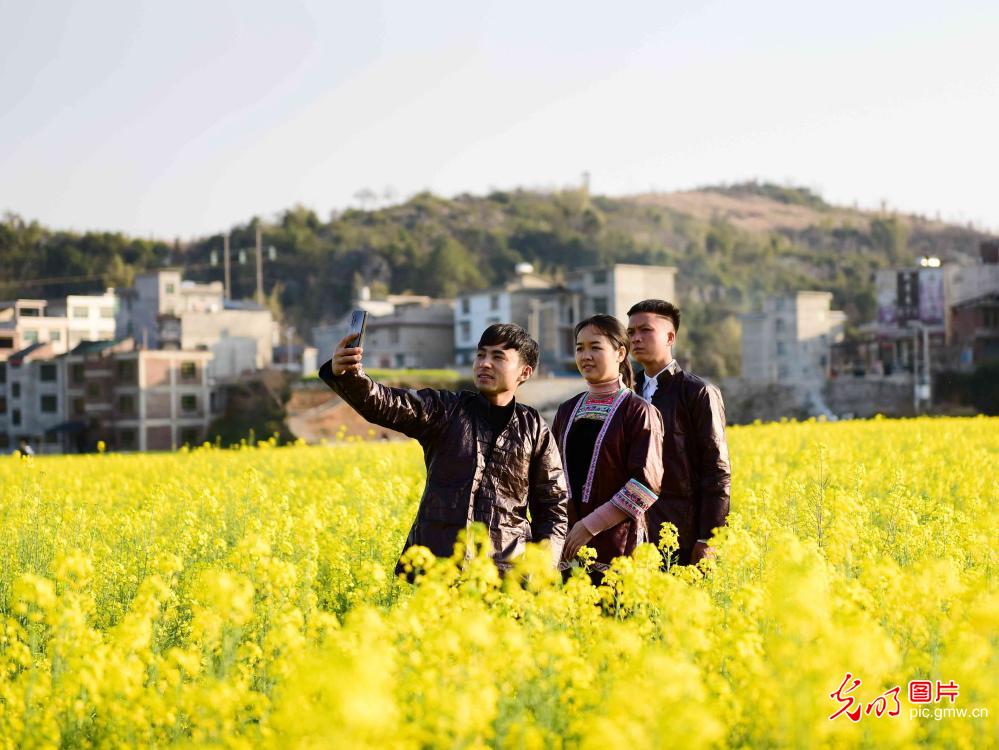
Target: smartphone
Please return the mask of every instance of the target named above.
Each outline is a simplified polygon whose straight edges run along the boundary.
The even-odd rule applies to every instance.
[[[361,347],[363,344],[363,339],[366,326],[367,312],[363,310],[353,310],[348,329],[348,333],[354,336],[348,344],[348,348],[353,347]]]

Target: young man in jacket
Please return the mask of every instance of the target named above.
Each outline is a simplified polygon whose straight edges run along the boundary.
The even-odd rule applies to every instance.
[[[664,473],[659,498],[647,512],[650,540],[658,542],[660,529],[666,521],[677,526],[679,540],[678,563],[694,564],[711,552],[708,542],[714,529],[725,525],[730,505],[730,461],[725,435],[725,415],[722,397],[717,387],[680,368],[673,357],[672,351],[680,324],[680,312],[673,304],[662,300],[649,299],[638,303],[629,310],[628,332],[632,346],[632,355],[643,367],[636,380],[635,391],[660,410],[664,423]]]
[[[403,548],[421,544],[439,557],[451,556],[459,532],[475,521],[487,525],[495,563],[504,570],[529,542],[550,541],[554,565],[559,559],[567,528],[567,494],[557,444],[538,411],[515,401],[516,389],[531,376],[538,363],[538,345],[523,328],[508,323],[488,326],[480,338],[473,366],[476,391],[414,390],[387,387],[374,382],[362,371],[362,348],[348,347],[349,335],[340,342],[331,360],[320,367],[319,376],[367,421],[395,430],[421,442],[428,474],[416,518]]]

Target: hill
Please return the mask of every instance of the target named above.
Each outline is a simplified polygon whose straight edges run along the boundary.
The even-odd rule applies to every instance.
[[[356,288],[367,284],[376,294],[410,292],[443,296],[505,282],[518,262],[531,262],[537,270],[558,278],[572,267],[617,262],[678,266],[678,294],[685,313],[686,353],[700,371],[717,377],[738,373],[738,313],[748,310],[768,293],[806,289],[828,290],[853,324],[872,318],[875,310],[873,275],[877,269],[912,262],[924,253],[959,262],[972,260],[983,235],[973,229],[931,221],[921,216],[862,211],[830,205],[810,190],[762,183],[746,183],[681,192],[610,198],[575,190],[554,192],[508,191],[481,196],[461,195],[448,199],[424,192],[399,205],[332,213],[325,221],[312,210],[299,206],[284,211],[263,227],[264,243],[276,247],[276,258],[265,267],[265,289],[274,308],[302,332],[345,311]],[[165,265],[181,266],[190,279],[221,279],[221,267],[210,262],[223,246],[221,234],[184,244],[135,239],[112,233],[77,234],[50,230],[10,214],[0,223],[0,296],[57,296],[71,291],[128,285],[135,272]],[[251,254],[246,265],[234,264],[233,284],[235,297],[251,297],[255,280]],[[258,218],[230,229],[235,261],[239,249],[252,247]],[[57,277],[42,285],[24,279]]]

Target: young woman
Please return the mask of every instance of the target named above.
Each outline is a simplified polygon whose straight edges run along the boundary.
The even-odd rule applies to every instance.
[[[581,546],[588,545],[596,550],[596,578],[600,579],[614,557],[631,553],[646,538],[645,513],[658,497],[662,475],[663,422],[659,411],[633,392],[633,376],[628,357],[630,345],[625,329],[617,319],[608,315],[596,315],[582,321],[575,327],[576,365],[588,384],[588,390],[559,405],[552,431],[558,441],[569,491],[568,516],[570,530],[563,549],[561,568],[567,569]]]

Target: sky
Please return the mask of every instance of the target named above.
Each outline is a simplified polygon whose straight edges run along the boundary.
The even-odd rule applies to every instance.
[[[898,209],[999,230],[999,2],[695,2],[357,2],[133,0],[0,0],[0,208],[63,230],[110,230],[163,239],[200,237],[301,204],[326,218],[332,210],[358,205],[363,188],[395,202],[425,189],[445,196],[519,187],[546,189],[576,185],[588,171],[592,192],[614,196],[756,179],[811,187],[833,203]]]

